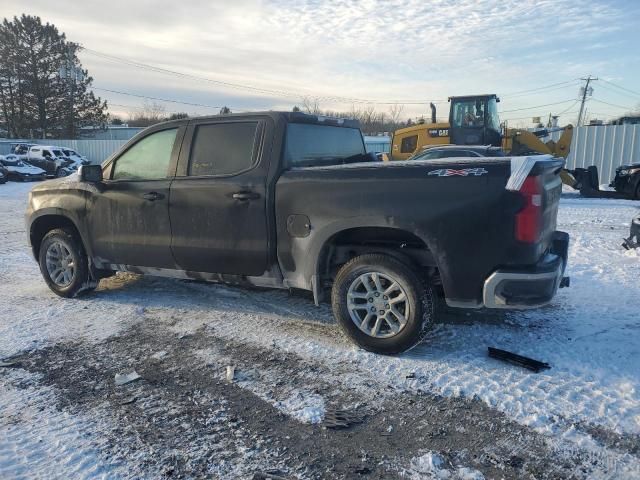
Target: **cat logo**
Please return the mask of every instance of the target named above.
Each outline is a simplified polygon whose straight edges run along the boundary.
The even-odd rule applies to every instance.
[[[449,135],[449,130],[450,129],[447,128],[443,129],[428,129],[428,133],[431,138],[437,138],[448,137]]]

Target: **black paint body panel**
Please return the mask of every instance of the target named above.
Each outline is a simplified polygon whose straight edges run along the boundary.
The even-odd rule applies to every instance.
[[[115,264],[251,277],[270,277],[270,285],[315,290],[326,245],[337,235],[355,229],[407,233],[419,240],[425,262],[438,269],[447,299],[469,303],[481,302],[483,281],[498,268],[534,265],[549,248],[554,229],[561,185],[556,174],[563,162],[550,162],[532,173],[544,175],[545,236],[539,244],[520,244],[514,240],[514,215],[522,206],[522,196],[504,189],[510,173],[510,158],[482,158],[380,163],[376,162],[285,170],[281,161],[287,122],[313,120],[293,113],[266,112],[182,120],[154,126],[140,133],[103,164],[104,181],[95,185],[79,182],[76,175],[33,188],[27,222],[31,233],[34,221],[41,215],[54,214],[70,218],[80,233],[90,258],[99,266]],[[196,125],[246,120],[259,121],[259,135],[253,167],[236,175],[187,177],[188,161]],[[114,160],[140,139],[155,131],[179,127],[166,180],[131,182],[109,180]],[[481,175],[428,175],[436,169],[479,169],[485,169]],[[143,197],[151,191],[160,195],[153,202]]]

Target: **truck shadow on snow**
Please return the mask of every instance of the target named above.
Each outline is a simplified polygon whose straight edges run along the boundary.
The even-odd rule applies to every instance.
[[[332,337],[336,336],[338,327],[333,317],[330,304],[326,303],[316,306],[310,292],[264,289],[255,287],[235,286],[189,280],[180,280],[125,273],[102,281],[95,293],[85,298],[89,301],[106,301],[150,309],[165,309],[181,312],[218,312],[272,316],[294,322],[303,322],[295,329],[304,332],[303,325],[319,327]],[[525,312],[486,310],[467,310],[448,308],[441,300],[436,307],[438,313],[434,327],[423,343],[414,349],[412,356],[429,349],[431,355],[436,351],[449,351],[464,348],[460,338],[468,338],[475,329],[477,337],[487,337],[498,331],[505,338],[520,336],[524,330],[531,331],[548,328],[545,312],[552,316],[557,315],[556,309],[552,306],[541,308],[535,316],[529,316]]]

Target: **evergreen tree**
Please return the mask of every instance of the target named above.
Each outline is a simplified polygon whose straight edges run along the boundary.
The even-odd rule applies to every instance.
[[[39,137],[76,138],[81,127],[86,125],[97,126],[103,125],[107,119],[107,103],[95,96],[90,89],[93,80],[82,67],[77,55],[81,48],[78,44],[67,41],[64,33],[60,33],[55,26],[48,23],[43,25],[40,17],[24,15],[11,21],[5,19],[0,26],[0,114],[10,137],[28,137],[32,135]]]

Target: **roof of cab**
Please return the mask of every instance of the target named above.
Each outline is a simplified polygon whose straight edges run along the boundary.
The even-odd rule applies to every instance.
[[[183,119],[171,120],[152,125],[151,127],[175,125],[179,125],[196,121],[213,121],[228,118],[247,118],[265,116],[271,117],[275,120],[284,120],[289,123],[302,123],[337,126],[352,128],[359,128],[360,124],[358,120],[354,119],[330,117],[319,115],[308,114],[301,112],[273,111],[259,111],[257,112],[246,112],[205,116],[193,117]]]

